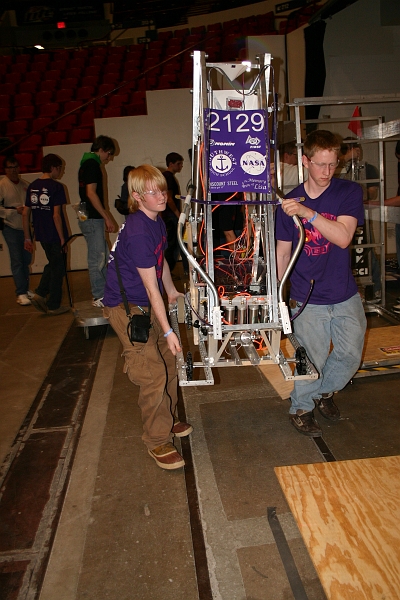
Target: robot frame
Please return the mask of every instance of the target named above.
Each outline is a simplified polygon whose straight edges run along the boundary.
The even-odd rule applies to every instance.
[[[180,386],[214,385],[213,368],[269,364],[278,364],[285,380],[318,379],[318,373],[292,332],[288,308],[283,298],[283,287],[304,242],[304,230],[298,217],[294,217],[300,233],[299,242],[280,284],[277,280],[274,223],[275,210],[281,199],[271,185],[268,121],[272,121],[272,130],[276,125],[276,109],[273,90],[273,77],[270,53],[259,57],[257,63],[206,63],[206,53],[196,50],[193,54],[193,97],[192,182],[184,199],[178,226],[178,240],[181,251],[188,258],[190,282],[184,305],[170,305],[169,310],[172,327],[179,336],[179,322],[184,322],[193,332],[193,342],[198,349],[199,360],[194,362],[190,351],[185,359],[182,352],[177,355],[178,377]],[[242,205],[246,216],[243,231],[234,242],[221,246],[222,257],[216,256],[213,234],[213,210],[227,202],[231,205]],[[232,74],[235,78],[249,72],[253,78],[248,89],[236,89]],[[281,349],[282,334],[286,334],[294,350],[294,357],[286,358]],[[228,81],[228,90],[213,89],[212,84],[216,77]],[[214,200],[216,191],[228,192],[228,198]],[[203,369],[204,377],[193,377],[194,369]]]

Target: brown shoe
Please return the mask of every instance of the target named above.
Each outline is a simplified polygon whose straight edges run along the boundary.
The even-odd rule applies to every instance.
[[[307,412],[301,410],[297,410],[296,414],[290,414],[289,417],[292,424],[299,432],[305,435],[312,437],[322,437],[322,430],[319,426],[317,422],[314,418],[313,411]]]
[[[52,309],[48,309],[47,314],[47,315],[52,316],[63,314],[70,311],[70,307],[64,306],[60,306],[59,308],[51,310]]]
[[[173,444],[169,442],[169,443],[162,445],[157,447],[152,450],[148,450],[149,455],[153,457],[159,467],[169,470],[177,469],[184,466],[185,462],[181,455],[178,452]]]
[[[339,409],[336,405],[333,400],[333,392],[328,394],[322,394],[322,397],[319,399],[313,399],[321,415],[327,419],[336,421],[340,419],[340,413]]]
[[[185,422],[175,421],[172,430],[171,430],[174,435],[179,438],[187,436],[193,431],[193,427],[189,424]]]

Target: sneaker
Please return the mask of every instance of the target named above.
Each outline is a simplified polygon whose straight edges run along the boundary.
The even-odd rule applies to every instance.
[[[30,290],[28,290],[27,293],[28,298],[31,299],[32,299],[32,298],[35,294],[36,293]]]
[[[400,303],[395,305],[392,308],[393,311],[397,313],[400,313]]]
[[[17,296],[16,301],[19,304],[23,306],[30,305],[31,305],[31,302],[27,294],[22,294]]]
[[[92,304],[95,307],[100,308],[104,308],[104,306],[103,301],[102,303],[103,298],[99,298],[97,299],[93,299]]]
[[[37,294],[33,294],[31,298],[31,302],[34,307],[41,312],[46,313],[47,315],[48,310],[45,298]]]
[[[70,311],[70,307],[64,306],[60,306],[59,308],[51,310],[50,309],[47,311],[47,315],[51,316],[55,316],[61,314],[63,314]]]
[[[178,452],[173,444],[169,442],[169,443],[162,445],[157,447],[152,450],[148,449],[148,452],[151,457],[153,457],[159,467],[167,470],[171,470],[180,468],[184,466],[185,462],[181,455]]]
[[[336,421],[340,419],[340,413],[339,409],[336,405],[333,400],[333,392],[328,394],[322,394],[322,397],[318,399],[313,399],[321,415],[327,419]]]
[[[292,424],[299,432],[305,435],[312,437],[318,437],[322,436],[322,430],[319,426],[317,422],[314,418],[313,411],[307,412],[301,410],[297,410],[296,414],[290,414],[289,417]]]
[[[179,438],[187,436],[193,431],[193,427],[189,424],[185,422],[175,421],[172,430],[171,430],[174,435]]]
[[[381,291],[376,291],[378,292],[375,292],[373,297],[371,300],[367,300],[366,303],[369,304],[380,304],[382,300],[381,293]]]

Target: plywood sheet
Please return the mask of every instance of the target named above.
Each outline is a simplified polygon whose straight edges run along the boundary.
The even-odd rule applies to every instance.
[[[294,516],[329,600],[394,600],[400,597],[400,456],[325,463],[276,467],[275,472]]]

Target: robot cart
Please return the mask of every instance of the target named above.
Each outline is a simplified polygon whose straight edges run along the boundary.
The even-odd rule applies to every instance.
[[[170,318],[175,331],[179,335],[178,322],[184,321],[193,333],[193,344],[199,348],[194,362],[189,352],[186,361],[182,353],[177,357],[180,386],[214,384],[212,368],[267,364],[278,364],[285,380],[318,378],[318,374],[292,332],[289,312],[283,298],[284,285],[304,241],[304,232],[300,219],[294,217],[300,233],[299,243],[280,285],[277,280],[274,223],[276,206],[281,200],[273,188],[270,173],[270,146],[276,147],[274,140],[270,141],[270,128],[274,138],[276,127],[276,113],[271,56],[266,54],[256,63],[206,63],[205,52],[195,51],[193,57],[193,104],[192,183],[184,200],[178,226],[178,241],[189,262],[190,289],[185,298],[185,306],[170,306]],[[226,203],[243,206],[246,224],[233,245],[224,245],[216,251],[213,236],[213,212]],[[287,334],[294,349],[294,357],[286,358],[280,349],[282,334]],[[215,196],[216,192],[228,194],[227,200]],[[237,76],[242,78],[243,84],[240,88],[236,82]],[[221,89],[226,82],[229,89]],[[195,376],[202,371],[204,376]]]

